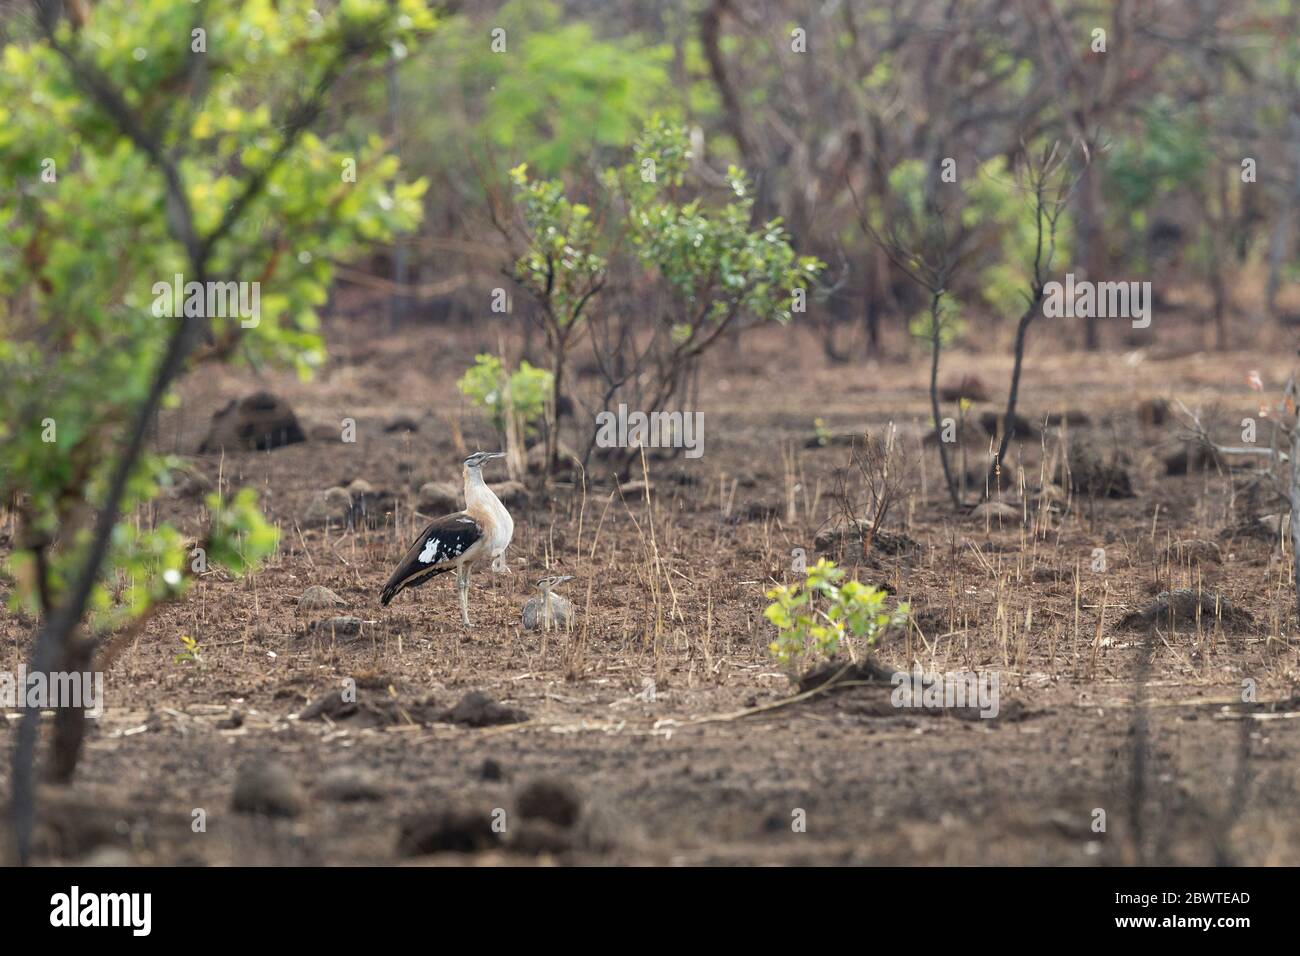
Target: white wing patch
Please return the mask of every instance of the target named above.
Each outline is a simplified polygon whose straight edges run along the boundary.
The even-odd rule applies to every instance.
[[[418,557],[419,562],[427,564],[433,561],[439,546],[439,540],[435,537],[431,537]]]

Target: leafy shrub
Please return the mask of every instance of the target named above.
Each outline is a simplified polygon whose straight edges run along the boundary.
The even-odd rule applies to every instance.
[[[507,433],[507,422],[512,418],[526,436],[535,433],[535,424],[543,415],[547,397],[550,393],[552,376],[550,372],[535,367],[525,360],[513,373],[508,372],[500,357],[485,353],[476,356],[475,364],[468,369],[458,382],[458,388],[473,404],[489,413],[496,429],[504,437]]]
[[[606,355],[599,365],[623,369],[609,379],[606,401],[625,398],[622,385],[634,381],[644,392],[636,403],[649,410],[663,410],[676,395],[694,361],[727,331],[771,321],[788,324],[801,300],[825,265],[814,257],[797,255],[779,218],[754,224],[754,191],[744,172],[733,166],[727,171],[727,201],[718,203],[682,196],[693,156],[686,128],[656,115],[633,144],[631,162],[605,171],[601,179],[617,215],[594,215],[590,206],[568,199],[562,181],[531,178],[526,164],[511,170],[516,211],[525,228],[526,248],[513,264],[512,276],[539,303],[538,315],[552,363],[557,404],[572,333],[588,319],[594,297],[605,289],[611,273],[622,279],[639,271],[655,278],[667,301],[654,317],[655,338],[634,360],[637,370],[622,368],[624,356]],[[548,462],[553,463],[557,422],[551,420]],[[614,334],[608,340],[627,342],[629,337]],[[590,321],[610,321],[607,314]]]
[[[682,357],[698,355],[731,323],[791,322],[794,291],[807,290],[825,266],[816,257],[796,255],[780,218],[753,225],[754,191],[744,171],[732,165],[727,171],[728,201],[720,206],[707,205],[700,197],[681,203],[678,193],[693,158],[685,128],[656,116],[635,143],[633,162],[605,174],[605,182],[626,204],[626,223],[633,250],[643,267],[657,272],[676,299],[674,315],[682,317],[672,330],[672,341]]]
[[[47,40],[31,38],[6,45],[0,81],[0,300],[0,501],[14,504],[21,531],[6,570],[16,579],[9,607],[47,615],[65,601],[90,549],[96,510],[104,509],[128,426],[146,402],[179,319],[157,315],[155,284],[176,276],[257,282],[261,287],[259,320],[245,327],[237,316],[209,316],[201,357],[289,365],[307,377],[325,359],[317,312],[333,281],[334,263],[417,225],[425,183],[404,181],[378,135],[358,145],[286,127],[286,117],[304,108],[271,65],[291,58],[305,87],[329,90],[346,62],[385,63],[393,43],[409,43],[433,27],[433,16],[416,0],[352,0],[319,17],[306,0],[273,4],[258,0],[209,6],[201,12],[208,43],[203,83],[197,85],[188,38],[197,13],[190,3],[103,0],[79,32],[59,26],[61,53]],[[116,627],[184,589],[177,575],[186,562],[180,534],[169,525],[120,521],[86,607]],[[213,541],[207,560],[235,571],[274,548],[250,494],[211,509]],[[111,506],[125,516],[155,499],[180,461],[147,451],[132,462],[125,494]],[[88,81],[131,108],[147,147],[123,132],[113,110],[85,88]],[[172,164],[190,216],[182,215],[161,163]],[[351,181],[343,174],[351,162],[363,173]],[[169,390],[164,405],[178,406],[179,395]],[[225,546],[231,529],[239,535],[238,546]],[[185,37],[185,43],[159,43],[159,37]]]
[[[841,584],[847,573],[823,557],[808,572],[805,581],[794,585],[780,585],[769,590],[766,596],[774,602],[765,609],[765,617],[778,628],[778,636],[769,649],[782,664],[793,669],[808,655],[830,657],[843,650],[855,655],[855,642],[864,652],[874,647],[880,634],[891,626],[901,626],[907,621],[910,608],[907,602],[899,602],[891,613],[885,606],[887,593],[881,589],[852,580]]]

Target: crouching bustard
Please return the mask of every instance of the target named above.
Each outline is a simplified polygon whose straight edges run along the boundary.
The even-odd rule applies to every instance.
[[[522,616],[522,625],[524,629],[530,631],[542,628],[548,631],[554,627],[560,629],[566,628],[572,616],[572,607],[569,601],[561,595],[553,593],[552,589],[565,581],[571,580],[571,575],[544,577],[538,584],[539,594],[526,602]]]
[[[468,614],[470,565],[489,559],[496,570],[507,570],[503,557],[513,535],[513,520],[501,502],[484,481],[481,468],[485,462],[504,457],[503,453],[478,452],[465,459],[463,471],[466,510],[435,519],[422,531],[386,584],[381,594],[381,604],[388,605],[401,590],[419,586],[440,573],[456,570],[462,622],[467,627],[472,626]]]

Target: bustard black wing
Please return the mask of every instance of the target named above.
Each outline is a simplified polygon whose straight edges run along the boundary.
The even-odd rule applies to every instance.
[[[465,512],[459,512],[433,520],[421,533],[395,570],[381,593],[381,604],[388,605],[395,596],[406,588],[419,586],[435,575],[454,569],[459,558],[483,537],[483,530],[477,522]]]

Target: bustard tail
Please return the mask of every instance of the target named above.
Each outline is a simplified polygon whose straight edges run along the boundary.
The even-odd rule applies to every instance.
[[[390,579],[381,592],[380,601],[381,605],[385,606],[389,605],[392,600],[403,588],[403,582],[398,580]]]
[[[388,605],[396,595],[405,589],[421,585],[434,576],[455,569],[472,546],[483,538],[483,531],[477,523],[463,511],[437,519],[430,523],[418,537],[396,569],[381,592],[380,599],[382,605]]]
[[[410,567],[404,564],[396,570],[383,589],[380,596],[381,605],[387,606],[393,599],[398,594],[409,587],[416,587],[423,584],[436,575],[452,570],[451,566],[429,568],[425,567]]]

